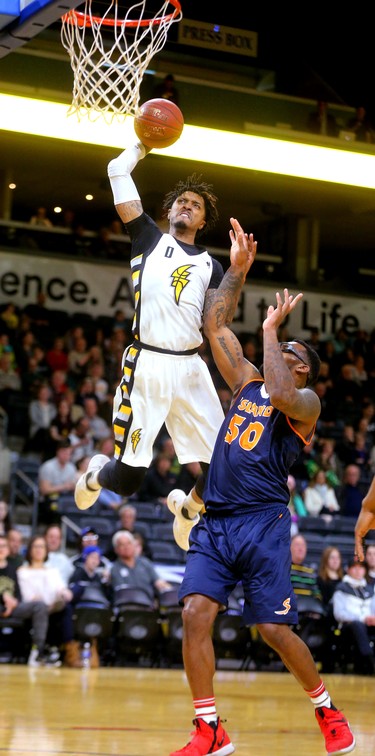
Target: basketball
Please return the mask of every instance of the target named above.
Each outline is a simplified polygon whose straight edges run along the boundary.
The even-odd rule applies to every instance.
[[[176,104],[168,100],[160,98],[156,98],[147,101],[140,107],[140,111],[134,120],[134,129],[137,136],[143,144],[151,148],[165,148],[170,146],[176,142],[181,135],[184,125],[184,119],[181,111]]]

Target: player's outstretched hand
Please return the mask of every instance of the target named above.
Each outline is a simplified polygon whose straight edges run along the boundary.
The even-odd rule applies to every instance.
[[[303,296],[302,292],[296,295],[297,296],[289,295],[288,288],[284,288],[284,302],[279,292],[276,292],[276,308],[274,305],[270,305],[267,310],[267,316],[263,323],[263,330],[267,329],[268,327],[277,328],[279,327],[286,317],[296,306]]]
[[[253,234],[249,234],[245,233],[237,219],[231,217],[230,221],[232,228],[229,232],[231,243],[230,255],[231,265],[242,268],[245,274],[247,273],[255,259],[257,248],[257,243],[253,238]]]

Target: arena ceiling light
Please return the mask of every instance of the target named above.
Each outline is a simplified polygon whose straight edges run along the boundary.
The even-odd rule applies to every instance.
[[[179,140],[169,148],[152,151],[156,154],[237,168],[366,188],[375,189],[375,155],[361,153],[251,135],[205,128],[186,124]],[[76,116],[67,116],[67,104],[39,100],[0,93],[0,129],[15,132],[121,149],[134,137],[133,120],[130,116],[122,123],[106,124],[101,118],[94,122],[84,119],[79,122]]]

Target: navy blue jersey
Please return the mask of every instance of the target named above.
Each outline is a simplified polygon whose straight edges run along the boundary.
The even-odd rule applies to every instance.
[[[288,505],[290,496],[287,484],[287,478],[291,465],[299,455],[303,447],[308,441],[298,434],[288,418],[280,411],[272,407],[263,379],[256,379],[244,384],[221,426],[214,449],[203,496],[207,513],[216,514],[245,513],[255,508],[262,509],[271,505]]]

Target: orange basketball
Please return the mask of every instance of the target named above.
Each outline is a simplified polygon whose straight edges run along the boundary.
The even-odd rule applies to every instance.
[[[161,98],[157,98],[146,101],[141,107],[138,114],[134,120],[134,129],[137,136],[143,144],[151,148],[165,148],[170,146],[176,142],[181,135],[184,125],[184,119],[181,111],[176,104],[168,100]]]

